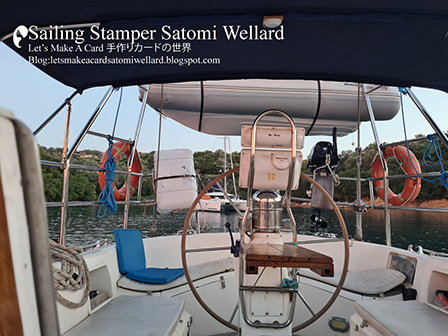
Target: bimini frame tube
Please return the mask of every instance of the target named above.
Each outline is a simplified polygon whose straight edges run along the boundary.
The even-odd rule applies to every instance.
[[[406,90],[409,95],[409,96],[419,110],[443,142],[448,149],[448,140],[444,133],[443,133],[435,122],[424,107],[417,97],[411,89],[412,88],[407,88]]]
[[[376,127],[376,123],[370,99],[367,85],[363,83],[363,90],[369,114],[370,120],[371,125],[379,157],[382,167],[384,173],[383,177],[384,193],[384,202],[385,218],[386,240],[386,245],[391,247],[391,231],[390,220],[389,199],[389,195],[388,190],[389,190],[388,169],[387,164],[382,151],[380,147],[380,143],[378,133]]]
[[[52,121],[62,110],[67,104],[71,103],[71,100],[80,92],[76,91],[71,95],[71,96],[65,99],[65,100],[58,109],[45,120],[33,133],[34,136],[36,136],[42,129],[46,127],[46,125]]]
[[[145,114],[146,104],[147,99],[149,91],[149,84],[143,98],[142,105],[135,133],[134,139],[134,143],[132,147],[131,154],[128,160],[127,168],[128,176],[127,174],[126,195],[126,202],[125,206],[124,215],[123,229],[127,229],[128,219],[129,219],[130,197],[131,177],[132,167],[132,163],[133,163],[140,134],[143,120]]]
[[[106,93],[94,111],[91,117],[79,135],[73,146],[65,157],[64,161],[64,168],[63,195],[61,211],[61,216],[60,237],[59,241],[61,245],[65,245],[66,239],[66,216],[68,208],[69,184],[69,174],[71,158],[77,149],[92,125],[104,107],[113,92],[113,87],[111,86]],[[68,140],[68,131],[66,131],[64,142],[65,144]],[[66,125],[66,130],[68,130],[68,125]],[[65,148],[64,152],[67,150]]]
[[[358,124],[357,137],[356,160],[357,170],[356,193],[356,201],[359,207],[362,203],[361,196],[361,179],[360,174],[362,155],[361,145],[360,138],[360,124],[361,126],[360,117],[360,105],[361,87],[358,83],[358,97],[357,106],[358,112]],[[358,242],[363,240],[362,223],[362,211],[356,211],[356,229],[355,238]]]
[[[68,141],[70,124],[71,112],[72,107],[71,102],[68,102],[67,109],[66,125],[65,130],[63,150],[62,157],[62,161],[64,172],[64,180],[62,198],[63,205],[61,208],[61,218],[60,235],[60,239],[59,243],[62,245],[65,245],[66,235],[66,221],[68,208],[69,188],[70,160],[67,164],[67,158],[66,158],[68,146]]]
[[[67,156],[69,160],[70,160],[82,141],[102,110],[112,94],[114,90],[115,89],[111,86],[105,94],[100,102],[94,111],[89,120],[86,124],[84,128],[80,133],[72,148],[70,150]]]

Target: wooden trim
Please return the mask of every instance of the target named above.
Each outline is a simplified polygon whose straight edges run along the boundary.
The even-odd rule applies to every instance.
[[[258,267],[278,267],[301,268],[308,268],[319,275],[327,277],[334,277],[334,272],[333,259],[330,257],[325,255],[301,246],[287,245],[263,244],[242,244],[241,253],[243,254],[246,261],[246,274],[258,274]]]
[[[1,321],[0,326],[0,336],[4,336],[15,335],[19,336],[23,335],[23,330],[14,274],[14,273],[9,236],[4,198],[1,177],[0,178],[0,263],[1,267],[0,276],[0,317]]]

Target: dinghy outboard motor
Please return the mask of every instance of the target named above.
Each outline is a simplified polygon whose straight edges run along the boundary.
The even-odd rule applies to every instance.
[[[337,151],[337,130],[335,126],[333,129],[333,143],[325,141],[318,142],[312,149],[308,160],[307,167],[312,175],[314,180],[322,186],[333,199],[334,192],[334,185],[339,185],[339,180],[336,171],[339,164],[339,159]],[[327,210],[332,210],[332,205],[328,202],[320,191],[315,188],[311,190],[311,207],[313,210],[313,214],[311,218],[313,225],[310,232],[318,232],[318,228],[327,228],[326,222],[321,219],[321,213],[323,214]]]
[[[315,233],[317,233],[321,227],[322,228],[324,229],[328,226],[326,221],[324,221],[321,217],[321,210],[319,209],[314,209],[311,217],[311,221],[313,224],[311,228],[310,227],[310,232]],[[322,214],[326,211],[322,210]]]

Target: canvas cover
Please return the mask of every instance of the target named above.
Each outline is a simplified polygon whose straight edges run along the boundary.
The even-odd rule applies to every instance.
[[[246,78],[291,79],[314,79],[381,84],[396,86],[420,86],[448,91],[448,2],[441,0],[425,2],[419,0],[395,1],[378,0],[372,1],[333,1],[295,0],[257,1],[234,0],[217,2],[195,0],[189,1],[170,1],[132,0],[124,2],[112,0],[105,3],[98,0],[63,2],[48,1],[44,3],[26,0],[19,2],[4,1],[0,3],[0,37],[15,33],[23,46],[17,48],[12,37],[4,40],[10,47],[28,60],[33,56],[48,60],[35,66],[59,81],[80,91],[91,87],[106,85],[123,86],[139,84]],[[104,50],[73,52],[69,48],[99,46],[99,40],[90,31],[91,27],[79,28],[85,30],[82,43],[71,40],[67,41],[31,40],[34,35],[28,32],[24,38],[16,28],[23,25],[27,30],[33,25],[41,27],[94,23],[98,30],[156,31],[152,40],[134,40],[133,46],[142,45],[142,51],[126,50],[127,55],[142,59],[164,57],[178,58],[177,63],[115,64],[81,64],[77,58],[92,57],[105,60],[123,57],[124,51],[108,47],[107,43],[131,44],[131,40],[103,39]],[[254,35],[264,29],[262,23],[264,15],[284,15],[281,31],[271,40],[256,39]],[[215,35],[205,40],[174,38],[173,31],[184,29],[188,31],[210,30]],[[219,59],[219,63],[186,65],[187,59]],[[191,51],[178,55],[174,43],[190,43]],[[71,58],[69,62],[49,62],[50,57]],[[162,40],[162,30],[169,25],[170,38]],[[238,31],[234,38],[224,30],[230,27]],[[53,51],[50,45],[60,41],[60,50]],[[164,51],[155,48],[167,44]],[[183,66],[179,65],[179,57],[183,59]],[[240,35],[243,28],[247,34]]]

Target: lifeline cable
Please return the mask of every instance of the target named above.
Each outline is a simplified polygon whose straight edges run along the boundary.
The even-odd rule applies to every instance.
[[[114,195],[113,185],[115,174],[116,166],[116,162],[114,157],[111,153],[115,131],[122,99],[123,88],[120,88],[120,95],[116,113],[115,120],[113,128],[112,135],[108,137],[109,146],[108,149],[107,159],[105,162],[103,170],[101,170],[105,172],[105,184],[104,188],[100,194],[99,199],[100,207],[98,213],[98,218],[104,218],[106,214],[112,215],[116,213],[117,209],[116,201]],[[103,206],[104,206],[104,212],[101,214]]]
[[[431,180],[425,178],[418,172],[413,163],[410,156],[410,152],[407,137],[407,135],[404,114],[403,99],[402,94],[408,94],[407,88],[399,88],[402,114],[402,118],[405,140],[409,159],[416,174],[423,180],[427,182],[434,182],[439,181],[448,191],[448,172],[444,170],[444,168],[441,160],[442,158],[442,152],[439,144],[437,140],[437,134],[432,134],[426,135],[429,141],[423,155],[423,160],[424,164],[428,167],[434,167],[440,164],[441,170],[441,174],[438,178]],[[427,163],[425,157],[431,158],[432,148],[436,154],[438,161],[434,164],[431,165]],[[429,148],[429,153],[427,152]]]

